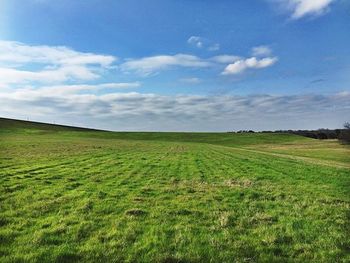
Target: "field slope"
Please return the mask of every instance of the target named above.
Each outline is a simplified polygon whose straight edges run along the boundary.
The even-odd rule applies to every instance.
[[[350,148],[335,141],[320,141],[288,134],[176,133],[148,133],[110,132],[28,122],[0,119],[0,262],[350,262]]]

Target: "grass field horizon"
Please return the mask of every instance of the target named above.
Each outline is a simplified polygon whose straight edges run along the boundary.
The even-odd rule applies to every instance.
[[[317,140],[289,134],[267,133],[215,133],[111,132],[6,119],[0,118],[0,192],[0,262],[346,262],[350,261],[350,147],[335,140]]]

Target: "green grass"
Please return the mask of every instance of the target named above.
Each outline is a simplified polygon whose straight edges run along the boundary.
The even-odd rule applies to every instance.
[[[0,118],[0,262],[223,262],[350,262],[350,148],[335,141],[321,141],[283,134],[173,133],[116,133],[74,129],[67,127],[11,121]]]

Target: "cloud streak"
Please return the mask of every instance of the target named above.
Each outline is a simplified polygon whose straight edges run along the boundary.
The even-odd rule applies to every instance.
[[[143,76],[148,76],[159,73],[161,71],[177,68],[205,68],[223,66],[220,64],[227,64],[224,70],[221,74],[224,75],[233,75],[241,73],[249,69],[259,69],[269,67],[276,63],[279,59],[276,57],[261,57],[272,53],[271,49],[265,46],[261,46],[253,49],[253,53],[258,57],[243,58],[239,56],[225,54],[211,57],[209,58],[202,58],[187,54],[165,55],[154,56],[137,59],[132,59],[127,61],[121,65],[121,69],[125,72],[134,72]]]
[[[113,56],[107,55],[102,55],[91,53],[87,53],[79,52],[64,46],[51,46],[41,45],[35,46],[31,45],[27,45],[20,42],[10,41],[0,41],[0,63],[13,64],[36,63],[41,63],[57,65],[80,65],[97,64],[103,67],[106,67],[112,64],[117,58]]]
[[[7,92],[0,92],[0,115],[9,117],[13,116],[48,121],[55,117],[57,122],[61,119],[68,124],[77,124],[115,130],[159,130],[168,131],[172,130],[183,131],[224,131],[236,129],[276,129],[319,128],[320,123],[327,127],[335,127],[345,121],[344,116],[350,116],[350,93],[346,92],[329,95],[261,95],[236,96],[230,95],[225,96],[185,95],[168,96],[152,94],[143,94],[135,92],[122,93],[114,92],[103,94],[79,93],[92,87],[78,87],[66,87],[66,92],[52,92],[52,87],[45,87],[40,90],[24,89]]]
[[[193,55],[183,54],[178,54],[174,55],[162,55],[140,58],[142,59],[134,59],[127,61],[121,65],[122,70],[127,72],[128,71],[133,71],[139,74],[147,76],[158,72],[159,71],[164,70],[175,67],[196,68],[201,68],[208,67],[212,64],[210,62]]]
[[[196,77],[191,77],[189,78],[183,78],[179,80],[182,82],[188,84],[197,84],[201,83],[202,80]]]
[[[19,94],[26,93],[32,95],[38,94],[40,95],[51,96],[51,94],[55,94],[55,96],[64,96],[80,94],[94,94],[102,90],[104,91],[104,94],[115,92],[115,90],[130,89],[138,88],[142,85],[138,82],[131,82],[129,83],[106,83],[91,85],[86,84],[66,85],[43,86],[38,88],[39,87],[30,87],[15,89]]]

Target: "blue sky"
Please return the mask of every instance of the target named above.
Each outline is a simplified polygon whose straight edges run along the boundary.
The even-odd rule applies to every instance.
[[[324,127],[336,128],[350,119],[350,2],[345,0],[266,0],[238,1],[180,0],[176,1],[158,0],[80,1],[20,0],[0,0],[0,100],[0,116],[20,118],[117,130],[146,130],[221,131],[245,129],[310,129]]]

